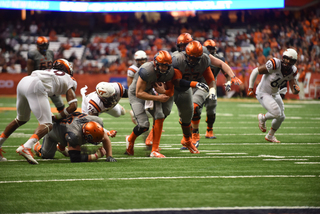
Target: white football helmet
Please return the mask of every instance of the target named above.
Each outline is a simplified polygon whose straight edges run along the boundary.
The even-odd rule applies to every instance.
[[[147,55],[144,51],[140,50],[137,50],[139,51],[135,52],[134,57],[135,60],[143,59],[147,59]]]
[[[115,106],[117,103],[117,95],[115,89],[112,85],[111,83],[105,82],[101,82],[97,84],[96,88],[96,92],[106,108],[110,108]]]
[[[108,98],[114,95],[115,94],[115,90],[113,86],[110,83],[106,82],[101,82],[97,84],[96,89],[97,94],[102,98]]]
[[[292,71],[292,67],[297,61],[297,53],[294,49],[290,48],[285,51],[284,51],[281,62],[281,71],[284,76],[288,75],[294,71]]]
[[[296,50],[295,50],[291,48],[287,49],[285,52],[284,50],[283,57],[285,56],[291,59],[296,61],[297,59],[297,54]]]

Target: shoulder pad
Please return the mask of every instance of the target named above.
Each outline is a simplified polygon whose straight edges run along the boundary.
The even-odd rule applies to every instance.
[[[27,54],[27,58],[30,59],[34,60],[34,58],[36,54],[36,52],[34,51],[29,51]]]

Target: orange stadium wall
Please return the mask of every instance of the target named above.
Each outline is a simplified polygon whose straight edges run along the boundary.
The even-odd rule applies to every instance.
[[[94,91],[96,84],[102,81],[113,82],[119,82],[127,87],[126,75],[119,75],[97,74],[75,74],[74,76],[77,81],[78,85],[76,92],[77,95],[80,95],[80,89],[86,85],[88,86],[88,92]],[[0,95],[16,95],[16,88],[19,81],[27,74],[14,74],[0,73]],[[304,85],[305,97],[311,99],[316,99],[320,97],[320,74],[308,72],[305,79]],[[217,86],[222,86],[225,82],[225,77],[222,75],[218,75],[217,82]],[[299,99],[299,95],[294,95],[288,88],[288,92],[285,98],[294,99]],[[232,90],[240,91],[238,86],[232,86]],[[248,75],[246,81],[249,82],[249,77]]]

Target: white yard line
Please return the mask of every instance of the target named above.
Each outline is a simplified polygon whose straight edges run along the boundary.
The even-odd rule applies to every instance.
[[[131,209],[127,209],[105,210],[82,210],[74,211],[74,210],[59,212],[43,212],[39,213],[40,214],[53,214],[84,213],[128,213],[133,212],[137,213],[154,212],[163,212],[168,211],[170,214],[170,211],[198,211],[196,210],[203,211],[208,211],[213,210],[211,211],[220,210],[228,211],[243,210],[252,210],[250,213],[254,212],[254,210],[279,210],[283,209],[287,214],[288,210],[299,210],[308,209],[306,210],[312,209],[316,210],[320,209],[320,207],[311,207],[303,206],[285,207],[265,206],[263,206],[258,207],[204,207],[182,208],[157,208]],[[271,214],[274,211],[270,211]],[[38,213],[32,213],[34,214],[38,214]]]
[[[320,162],[295,162],[295,164],[312,164],[310,165],[315,164],[320,164]]]
[[[112,180],[152,180],[165,179],[163,180],[172,179],[226,179],[233,178],[231,179],[242,178],[315,178],[320,176],[318,175],[244,175],[242,176],[185,176],[163,177],[147,177],[125,178],[98,178],[76,179],[63,179],[41,180],[27,180],[5,181],[0,181],[0,184],[13,183],[35,183],[54,182],[60,182],[87,181],[91,181]]]

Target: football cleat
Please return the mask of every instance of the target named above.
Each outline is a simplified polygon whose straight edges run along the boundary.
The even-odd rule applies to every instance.
[[[58,151],[64,155],[65,157],[69,157],[68,148],[66,147],[63,148],[60,144],[57,144],[57,151]]]
[[[181,141],[181,144],[184,145],[185,143],[186,142],[184,136]],[[184,146],[179,149],[181,150],[186,150],[188,149]]]
[[[181,144],[184,145],[185,141],[186,143],[184,136],[181,141]],[[179,149],[181,150],[188,150],[188,148],[184,146]],[[197,142],[193,144],[197,149],[199,145],[199,141],[197,144]]]
[[[191,140],[187,141],[184,141],[183,146],[187,148],[188,150],[189,148],[190,153],[195,154],[196,154],[200,153],[193,143],[192,144]]]
[[[130,156],[134,155],[134,148],[133,150],[134,145],[131,141],[130,143],[128,139],[129,137],[130,136],[126,136],[126,152],[123,154],[126,154]]]
[[[216,136],[215,138],[214,133],[212,129],[208,130],[207,129],[205,136],[205,138],[212,139],[216,139]]]
[[[18,147],[16,151],[19,155],[21,155],[31,164],[38,164],[38,162],[33,158],[34,154],[32,153],[31,148],[26,148],[22,145]]]
[[[166,157],[162,154],[156,151],[152,151],[154,152],[151,152],[150,157],[159,158],[164,158]]]
[[[36,141],[38,142],[34,145],[33,149],[35,152],[35,154],[39,157],[41,157],[41,151],[40,153],[41,146],[39,141]]]
[[[200,139],[200,134],[198,133],[192,133],[192,142],[195,147],[198,148]]]
[[[1,147],[0,150],[0,162],[3,161],[7,161],[7,160],[4,156],[3,158],[2,152],[5,153],[6,153]]]
[[[262,132],[266,132],[266,122],[262,120],[263,118],[263,114],[261,113],[259,114],[258,115],[259,124],[259,128]]]
[[[152,146],[153,144],[153,131],[152,129],[145,141],[146,146]]]
[[[279,143],[281,142],[277,140],[276,137],[268,134],[265,136],[265,140],[270,141],[268,142]]]

